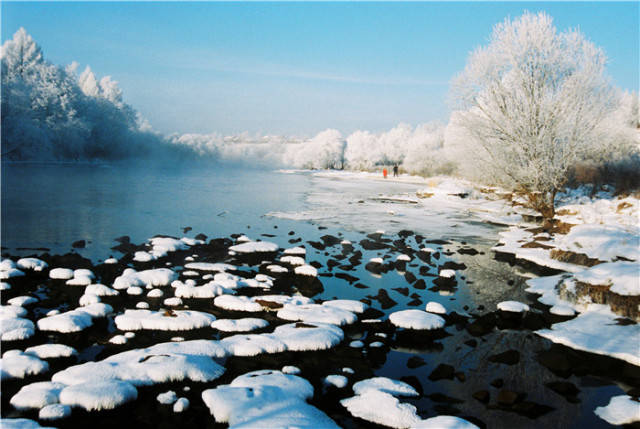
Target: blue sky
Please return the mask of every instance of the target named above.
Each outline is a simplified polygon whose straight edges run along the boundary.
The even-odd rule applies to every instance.
[[[348,133],[358,129],[383,131],[401,122],[413,124],[448,119],[447,97],[450,79],[464,67],[469,51],[487,42],[494,24],[528,10],[549,12],[559,29],[579,28],[589,39],[606,50],[609,60],[608,72],[616,86],[637,91],[639,83],[639,2],[546,3],[539,2],[299,3],[47,2],[2,2],[2,7],[2,41],[6,40],[22,25],[42,47],[47,59],[57,64],[79,63],[90,66],[98,76],[111,75],[124,91],[125,99],[145,116],[155,129],[164,133],[206,132],[311,135],[329,127]]]

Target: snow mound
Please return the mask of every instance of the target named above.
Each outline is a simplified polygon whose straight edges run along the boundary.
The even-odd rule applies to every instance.
[[[451,278],[455,277],[455,271],[451,269],[444,269],[439,272],[439,276],[443,278]]]
[[[226,310],[236,311],[253,312],[258,312],[263,311],[263,307],[259,303],[255,302],[252,298],[244,296],[221,295],[215,298],[214,303],[215,306]]]
[[[87,312],[83,310],[87,307],[81,309],[77,309],[47,317],[38,320],[37,323],[38,328],[42,331],[53,331],[63,333],[79,332],[93,325],[93,317]]]
[[[8,300],[7,303],[14,306],[23,307],[38,302],[38,299],[34,297],[28,296],[17,296],[19,297],[15,297]]]
[[[269,324],[266,320],[258,318],[244,318],[240,319],[218,319],[211,324],[211,327],[223,332],[248,332],[267,327]]]
[[[71,416],[71,407],[67,405],[57,404],[58,403],[44,406],[39,412],[38,418],[42,420],[53,420],[62,419]]]
[[[365,303],[356,300],[338,299],[339,300],[324,301],[322,305],[340,309],[354,313],[359,314],[363,313],[368,307]]]
[[[10,341],[23,340],[32,337],[35,333],[35,326],[31,320],[18,317],[9,317],[0,319],[0,337],[2,341]],[[15,308],[21,308],[20,306]]]
[[[310,265],[304,264],[306,265],[301,265],[294,268],[294,270],[295,274],[304,276],[317,277],[318,272],[316,268]]]
[[[284,374],[277,371],[257,371],[236,378],[230,385],[224,385],[213,389],[205,390],[202,394],[203,400],[218,423],[227,423],[233,428],[252,427],[338,428],[335,423],[321,411],[305,402],[305,399],[313,395],[313,388],[307,381],[297,376]]]
[[[228,249],[234,252],[243,254],[252,253],[274,252],[280,249],[278,245],[274,243],[265,241],[249,241],[236,245],[232,246]]]
[[[85,294],[92,294],[98,296],[113,296],[120,295],[118,291],[107,286],[102,284],[89,284],[85,289]]]
[[[497,308],[502,311],[509,312],[520,313],[524,312],[529,311],[529,305],[516,301],[504,301],[497,304]]]
[[[277,312],[277,317],[285,320],[294,321],[328,323],[338,325],[352,324],[357,321],[357,316],[351,312],[337,307],[315,304],[308,304],[304,305],[286,305]]]
[[[284,256],[280,258],[280,262],[294,266],[301,266],[306,264],[306,260],[302,257],[296,256],[287,255],[289,256]]]
[[[611,225],[589,224],[581,224],[575,226],[565,235],[555,239],[554,244],[560,249],[585,254],[590,257],[604,261],[613,261],[620,257],[636,261],[640,261],[640,228],[636,225]]]
[[[157,395],[156,399],[160,404],[167,405],[171,405],[176,402],[177,398],[176,392],[172,391],[168,391]]]
[[[22,271],[16,268],[10,268],[6,270],[0,270],[0,280],[5,280],[11,278],[20,277],[25,275],[26,274]]]
[[[10,400],[11,405],[18,409],[39,409],[50,404],[55,404],[59,402],[59,395],[61,391],[66,385],[61,383],[49,382],[36,382],[22,387]]]
[[[17,419],[9,418],[0,418],[0,427],[4,429],[33,429],[46,428],[41,426],[36,422],[32,420],[23,418],[15,418]]]
[[[28,312],[27,310],[20,306],[12,305],[2,305],[0,308],[0,320],[1,320],[26,316]]]
[[[185,298],[211,298],[232,292],[214,281],[213,281],[201,286],[193,286],[186,284],[181,284],[177,286],[174,292],[176,297]]]
[[[49,278],[53,279],[66,280],[72,279],[74,277],[74,273],[73,270],[65,268],[54,268],[50,270],[49,274]]]
[[[118,329],[128,331],[143,330],[141,329],[154,330],[177,331],[198,329],[210,326],[212,322],[216,320],[215,316],[208,313],[188,310],[162,311],[140,310],[125,310],[124,314],[119,315],[115,317],[115,323]]]
[[[48,268],[48,264],[46,262],[36,258],[21,258],[16,263],[17,267],[22,270],[32,270],[38,272],[42,271],[47,268]]]
[[[412,429],[478,429],[477,426],[461,418],[453,416],[438,416],[422,420],[412,427]]]
[[[172,282],[178,278],[178,274],[167,268],[162,268],[139,271],[129,268],[123,272],[123,274],[115,279],[113,284],[113,288],[118,290],[125,289],[132,287],[144,287],[148,286],[153,287],[160,287],[169,286]]]
[[[193,262],[191,263],[185,264],[184,268],[188,269],[202,271],[221,272],[230,271],[238,268],[230,264],[220,263]]]
[[[407,329],[424,330],[431,330],[443,328],[445,324],[445,320],[441,317],[437,315],[414,309],[409,309],[396,312],[390,314],[389,319],[394,326]]]
[[[328,386],[333,386],[339,389],[341,389],[347,386],[348,382],[348,381],[347,377],[340,375],[329,375],[324,378],[323,383]]]
[[[353,390],[356,395],[361,395],[371,390],[374,390],[387,393],[396,396],[419,396],[418,392],[413,387],[406,383],[384,377],[373,377],[375,378],[366,379],[358,382],[353,385]]]
[[[371,422],[394,428],[409,428],[418,424],[421,420],[416,413],[416,407],[407,403],[400,403],[398,399],[387,393],[372,389],[364,392],[363,394],[341,400],[340,403],[355,417]]]
[[[12,350],[5,352],[0,360],[0,380],[18,378],[22,378],[33,375],[38,375],[46,372],[50,369],[48,363],[34,356],[22,352],[18,350]]]
[[[443,305],[439,303],[434,301],[431,301],[427,303],[425,310],[427,312],[437,314],[446,314],[446,309]]]
[[[136,400],[138,395],[137,389],[130,383],[124,381],[112,380],[107,381],[94,381],[86,383],[81,383],[66,387],[60,392],[60,403],[64,405],[75,406],[83,408],[88,411],[96,411],[114,409],[128,402]]]
[[[620,395],[612,398],[607,406],[595,408],[595,414],[609,423],[613,425],[625,425],[640,421],[640,402],[627,395]]]
[[[275,335],[267,334],[249,334],[245,335],[236,335],[225,338],[219,342],[230,354],[236,356],[254,356],[266,353],[279,353],[287,350],[287,345]]]
[[[36,356],[41,359],[56,358],[69,357],[77,355],[77,351],[73,348],[69,346],[62,344],[43,344],[41,345],[33,346],[26,349],[24,353],[29,354]]]
[[[295,323],[291,324],[287,324],[276,327],[272,335],[284,343],[289,351],[312,351],[329,349],[339,344],[344,338],[344,332],[338,327],[332,324],[316,323]]]

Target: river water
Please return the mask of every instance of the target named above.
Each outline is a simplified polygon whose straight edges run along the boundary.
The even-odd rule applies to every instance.
[[[483,222],[469,210],[453,205],[412,204],[402,201],[415,195],[424,184],[318,175],[307,172],[277,172],[229,166],[72,164],[2,164],[2,195],[1,242],[4,254],[19,255],[48,253],[59,254],[74,251],[97,262],[112,255],[117,257],[115,237],[129,235],[133,243],[141,243],[155,235],[226,237],[232,234],[245,234],[251,238],[273,241],[284,247],[290,247],[292,235],[307,241],[318,241],[322,235],[331,234],[356,243],[369,234],[382,229],[390,237],[402,230],[410,230],[432,240],[445,240],[450,244],[439,247],[450,259],[467,264],[467,269],[458,276],[458,287],[452,292],[419,290],[422,302],[436,301],[461,314],[493,310],[498,301],[515,299],[533,303],[523,291],[523,277],[511,266],[494,260],[489,249],[496,241],[500,228]],[[392,347],[374,367],[375,374],[395,378],[414,377],[422,384],[425,396],[412,402],[423,413],[454,413],[476,417],[491,427],[539,427],[553,424],[559,427],[607,427],[593,412],[596,406],[605,405],[610,397],[621,392],[612,380],[589,376],[567,378],[581,390],[578,403],[568,402],[543,384],[558,381],[558,377],[536,362],[536,354],[550,347],[550,343],[526,330],[500,330],[479,339],[473,349],[463,344],[470,338],[463,330],[452,328],[436,349],[405,344]],[[407,285],[403,272],[391,272],[373,277],[362,265],[350,273],[363,281],[369,289],[354,288],[345,281],[331,275],[321,278],[325,290],[313,298],[364,299],[385,288],[397,305],[384,309],[373,299],[372,306],[388,313],[411,307],[412,298],[395,290]],[[534,420],[515,413],[489,407],[470,397],[473,392],[485,389],[496,395],[498,388],[489,387],[490,381],[504,378],[505,388],[528,393],[528,399],[555,409]],[[466,374],[466,382],[456,379],[431,382],[427,377],[436,365],[443,362],[450,363]],[[521,364],[508,366],[487,362],[488,356],[508,350],[521,350]],[[325,264],[330,254],[313,251],[308,247],[308,258]],[[463,403],[441,401],[427,397],[431,393],[461,399]],[[481,253],[471,256],[454,253],[463,246],[472,246]],[[409,367],[407,361],[414,356],[425,360],[425,366]],[[72,242],[85,239],[85,248],[72,249]],[[364,253],[364,261],[381,253],[372,251]],[[418,268],[406,268],[419,277]],[[358,339],[361,333],[350,333],[352,339]]]

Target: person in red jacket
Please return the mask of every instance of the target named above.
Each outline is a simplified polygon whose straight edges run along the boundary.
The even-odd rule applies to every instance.
[[[383,176],[386,180],[388,172],[386,168],[383,168]]]

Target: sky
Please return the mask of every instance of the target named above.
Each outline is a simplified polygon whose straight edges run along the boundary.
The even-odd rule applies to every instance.
[[[139,111],[157,131],[164,133],[278,134],[308,136],[331,127],[347,134],[359,129],[381,132],[401,123],[416,125],[436,119],[446,124],[450,112],[448,97],[450,80],[463,69],[470,52],[487,43],[493,26],[508,17],[518,17],[525,11],[550,13],[558,30],[577,28],[608,54],[608,73],[616,86],[637,92],[639,84],[639,2],[416,2],[336,3],[114,2],[1,2],[2,42],[23,26],[42,48],[46,59],[61,66],[77,61],[81,70],[88,64],[98,77],[109,75],[121,86],[126,101]]]

